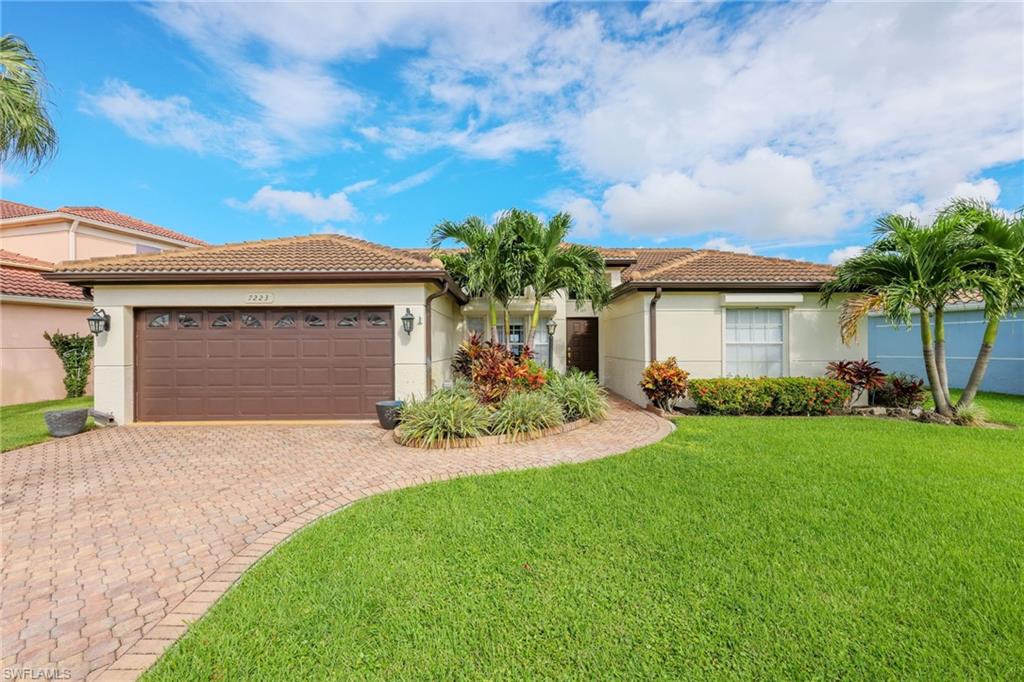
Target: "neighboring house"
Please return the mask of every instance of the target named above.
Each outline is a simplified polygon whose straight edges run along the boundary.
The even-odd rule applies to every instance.
[[[88,333],[86,319],[92,307],[80,288],[42,278],[42,273],[53,270],[55,262],[95,257],[154,252],[203,245],[202,241],[119,213],[96,207],[63,207],[54,211],[0,199],[0,388],[0,405],[63,398],[63,369],[59,360],[43,337],[43,332]]]
[[[946,333],[947,363],[950,388],[962,388],[966,383],[978,354],[985,326],[984,305],[979,296],[965,297],[946,308],[944,325]],[[891,325],[882,313],[870,313],[868,329],[869,357],[887,373],[902,372],[924,377],[925,373],[921,351],[919,315],[913,315],[911,327]],[[1016,394],[1024,394],[1024,311],[1018,311],[1008,315],[1001,320],[998,334],[981,388],[986,391]]]
[[[436,260],[423,250],[401,250],[339,235],[318,235],[63,264],[47,278],[90,288],[96,306],[110,315],[110,329],[96,338],[95,407],[112,413],[119,423],[138,421],[368,418],[377,400],[423,396],[450,379],[451,359],[460,342],[473,330],[484,330],[485,302],[467,299]],[[638,387],[641,371],[650,360],[674,355],[693,376],[750,375],[822,375],[829,360],[866,356],[866,344],[847,349],[839,340],[838,307],[819,308],[817,291],[833,272],[829,266],[707,250],[671,249],[602,249],[615,299],[598,314],[560,295],[544,300],[536,350],[538,360],[595,371],[608,388],[641,404],[645,401]],[[530,301],[513,301],[511,346],[520,345]],[[547,320],[556,322],[554,338],[547,337]]]

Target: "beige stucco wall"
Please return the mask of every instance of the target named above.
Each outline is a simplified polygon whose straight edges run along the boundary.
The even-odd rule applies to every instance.
[[[97,338],[95,381],[95,409],[111,412],[119,424],[132,422],[134,414],[134,351],[133,312],[135,308],[174,306],[243,307],[249,293],[271,294],[274,307],[329,306],[393,306],[395,323],[395,394],[398,399],[422,397],[426,390],[425,335],[423,320],[426,296],[434,288],[424,284],[294,284],[254,285],[98,286],[94,289],[94,304],[111,314],[111,330]],[[402,331],[400,319],[407,309],[417,318],[411,335]]]
[[[34,258],[50,262],[57,262],[67,260],[69,256],[68,230],[69,224],[60,223],[42,228],[38,232],[27,229],[6,229],[0,230],[0,248]]]
[[[90,306],[66,307],[18,303],[12,303],[9,298],[0,301],[0,342],[4,351],[0,354],[0,404],[5,405],[65,398],[63,382],[64,371],[60,359],[42,336],[44,332],[89,333],[86,318],[90,311]],[[92,393],[91,378],[86,391]]]
[[[648,303],[651,295],[634,293],[616,299],[599,313],[599,342],[601,350],[601,367],[600,371],[602,382],[608,389],[640,404],[645,404],[645,399],[638,385],[646,360],[648,348]]]
[[[432,388],[436,389],[441,387],[452,378],[451,369],[451,364],[454,353],[464,334],[463,319],[460,308],[451,296],[444,295],[434,299],[431,303],[432,315],[432,341],[431,374]]]
[[[117,240],[93,234],[79,234],[74,235],[75,245],[75,259],[81,259],[108,256],[131,254],[136,254],[136,244],[143,244],[159,248],[159,244],[142,240]]]

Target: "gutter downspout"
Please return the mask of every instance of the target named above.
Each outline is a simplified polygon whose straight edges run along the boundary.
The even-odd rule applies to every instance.
[[[649,311],[650,318],[649,322],[650,344],[650,363],[657,362],[657,342],[656,335],[657,331],[656,312],[656,307],[658,302],[662,296],[662,287],[656,287],[655,294],[650,302]]]
[[[426,374],[426,396],[429,396],[432,390],[432,301],[442,296],[449,292],[450,283],[445,279],[443,288],[439,291],[427,296],[425,303],[424,324],[426,337],[425,342]]]
[[[77,259],[77,247],[76,243],[77,239],[77,231],[80,221],[79,219],[74,219],[69,230],[68,241],[68,259],[73,261]]]

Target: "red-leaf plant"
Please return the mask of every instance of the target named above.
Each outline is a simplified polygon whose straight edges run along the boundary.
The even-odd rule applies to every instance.
[[[844,382],[850,386],[852,391],[850,403],[856,403],[865,391],[873,391],[885,385],[887,376],[877,367],[876,363],[861,359],[853,361],[845,360],[830,362],[827,366],[827,376]]]

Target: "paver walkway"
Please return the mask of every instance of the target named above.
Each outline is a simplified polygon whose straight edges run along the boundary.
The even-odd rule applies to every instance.
[[[2,510],[0,516],[3,562],[0,574],[0,666],[7,670],[57,671],[70,679],[135,679],[256,560],[295,531],[324,514],[375,493],[453,477],[595,459],[659,440],[671,430],[670,423],[616,398],[608,421],[528,443],[446,451],[398,447],[376,424],[303,425],[146,426],[105,429],[4,453],[2,457]]]

